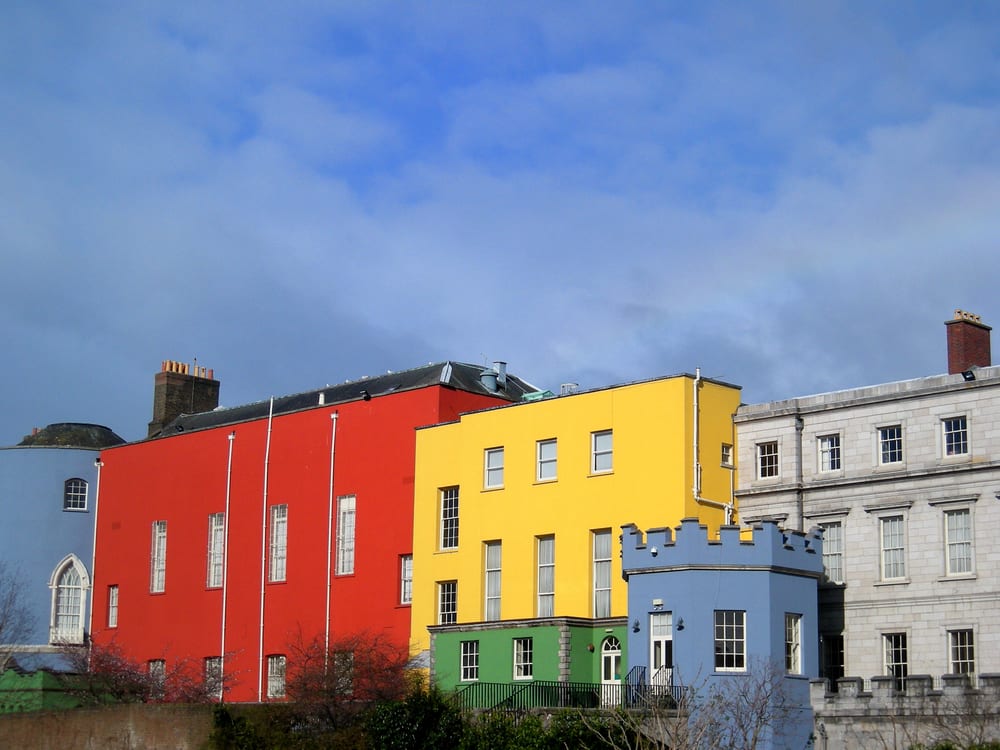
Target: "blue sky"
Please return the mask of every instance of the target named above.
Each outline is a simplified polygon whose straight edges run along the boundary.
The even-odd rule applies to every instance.
[[[151,414],[152,379],[162,359],[197,360],[221,378],[223,404],[233,405],[435,361],[508,361],[511,371],[552,390],[570,380],[586,388],[693,370],[742,385],[744,401],[757,402],[945,371],[944,321],[959,307],[1000,324],[1000,4],[945,2],[588,3],[324,2],[281,3],[9,3],[0,30],[0,300],[6,355],[0,378],[0,445],[14,444],[33,427],[57,421],[102,422],[130,440],[142,437]]]

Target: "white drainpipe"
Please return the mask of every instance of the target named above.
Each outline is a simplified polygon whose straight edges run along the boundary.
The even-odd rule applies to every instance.
[[[258,672],[258,702],[263,701],[264,657],[264,613],[267,551],[268,517],[267,513],[269,457],[272,429],[274,397],[271,397],[270,401],[264,463],[262,517],[261,569],[260,576],[260,602]]]
[[[331,415],[331,444],[330,455],[329,488],[328,534],[327,549],[326,592],[325,627],[324,669],[325,671],[329,652],[330,632],[332,570],[332,543],[334,488],[334,469],[335,447],[338,418],[338,412],[334,411]]]
[[[228,584],[228,565],[231,487],[233,449],[236,432],[232,431],[228,436],[228,450],[226,484],[224,524],[223,567],[221,625],[220,663],[219,677],[223,688],[225,682],[226,627]],[[220,702],[224,702],[224,689],[221,693]]]
[[[700,386],[702,378],[700,368],[696,368],[693,389],[693,496],[696,503],[724,510],[724,523],[729,526],[732,522],[734,508],[733,502],[723,503],[705,498],[701,496],[700,434],[699,429],[700,422],[699,395]]]

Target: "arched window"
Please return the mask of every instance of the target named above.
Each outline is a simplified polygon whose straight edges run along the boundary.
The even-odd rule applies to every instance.
[[[52,592],[52,603],[50,621],[50,643],[55,644],[67,643],[82,644],[84,640],[84,633],[87,593],[90,587],[90,581],[85,567],[75,555],[70,554],[57,565],[50,579],[50,588]]]
[[[67,511],[87,511],[87,496],[88,484],[84,479],[78,478],[72,478],[65,481],[64,486],[64,500],[63,509]]]

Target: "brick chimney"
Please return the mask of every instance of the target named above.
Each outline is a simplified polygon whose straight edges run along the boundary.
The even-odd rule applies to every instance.
[[[161,371],[156,374],[154,380],[154,397],[152,421],[149,422],[147,437],[154,437],[160,434],[164,426],[182,414],[190,414],[210,411],[216,408],[219,402],[220,382],[214,379],[214,370],[197,366],[197,360],[193,366],[178,361],[166,360],[161,363]]]
[[[967,371],[974,367],[991,367],[990,327],[981,322],[980,316],[960,310],[956,310],[953,319],[945,322],[947,329],[948,363],[948,374],[955,374]]]

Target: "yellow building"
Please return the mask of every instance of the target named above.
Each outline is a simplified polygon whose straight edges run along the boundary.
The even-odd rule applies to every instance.
[[[459,421],[419,429],[416,440],[412,618],[413,655],[425,658],[435,684],[448,688],[479,682],[545,681],[619,683],[626,624],[627,596],[620,569],[620,526],[632,523],[642,529],[695,516],[715,531],[732,510],[735,449],[732,416],[739,404],[739,387],[686,374],[510,405],[462,415]]]

